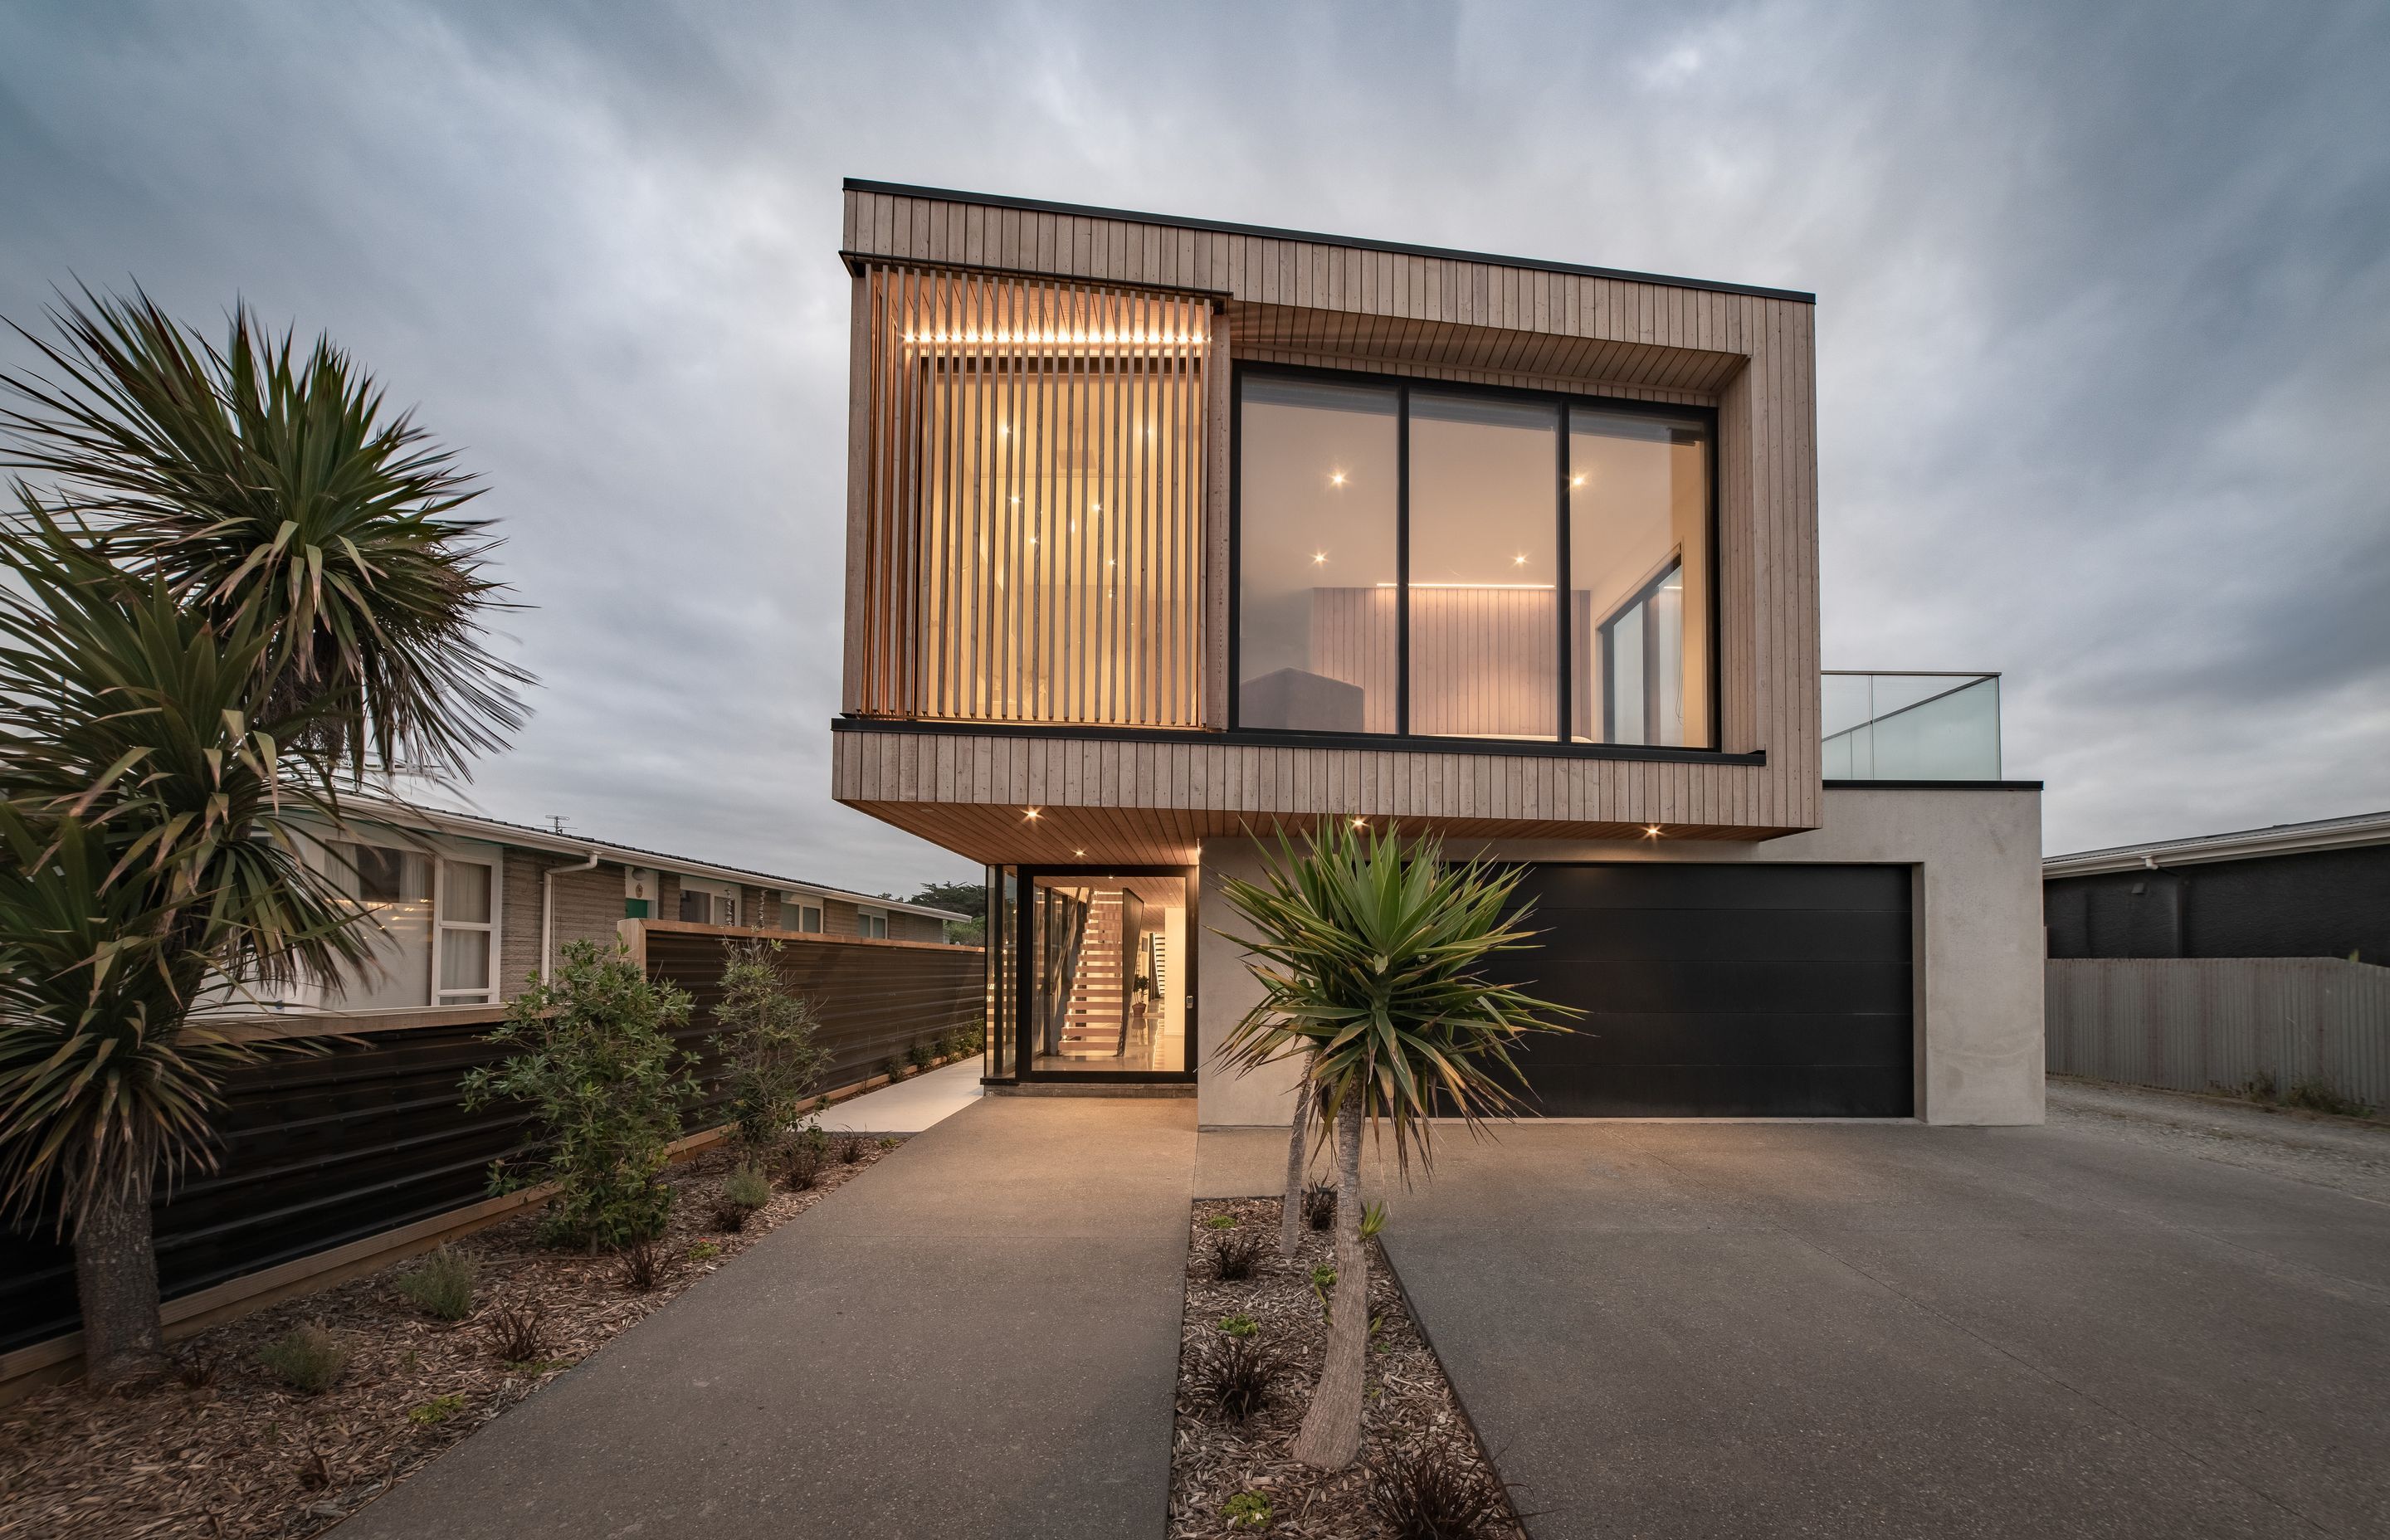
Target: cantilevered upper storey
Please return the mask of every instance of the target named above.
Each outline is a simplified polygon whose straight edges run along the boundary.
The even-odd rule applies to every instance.
[[[1812,298],[1798,293],[961,193],[848,182],[842,254],[854,278],[844,687],[834,775],[838,798],[983,862],[1186,864],[1203,837],[1299,828],[1326,816],[1389,818],[1464,837],[1767,839],[1820,822]]]

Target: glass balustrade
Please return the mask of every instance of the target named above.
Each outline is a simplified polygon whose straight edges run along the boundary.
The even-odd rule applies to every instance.
[[[1828,672],[1822,675],[1823,777],[1829,780],[1996,780],[2001,778],[1998,674],[1989,674]]]

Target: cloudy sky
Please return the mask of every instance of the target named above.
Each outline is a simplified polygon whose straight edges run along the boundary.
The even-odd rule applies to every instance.
[[[880,892],[966,873],[963,863],[829,802],[826,749],[837,699],[846,284],[837,260],[840,177],[865,176],[1716,277],[1817,291],[1827,666],[2005,670],[2008,771],[2045,779],[2050,851],[2390,807],[2390,8],[2377,4],[1651,4],[1304,6],[584,4],[10,3],[0,8],[0,314],[33,323],[54,283],[141,284],[212,331],[234,298],[351,346],[486,479],[520,599],[507,645],[543,679],[536,721],[470,790],[483,812]]]

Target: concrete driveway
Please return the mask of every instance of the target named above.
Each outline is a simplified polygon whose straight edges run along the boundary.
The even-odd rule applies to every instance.
[[[1433,1182],[1397,1199],[1389,1253],[1457,1388],[1541,1537],[1734,1535],[2293,1535],[2390,1534],[2390,1208],[2363,1196],[2064,1122],[2041,1129],[1971,1130],[1897,1125],[1538,1124],[1505,1130],[1497,1146],[1446,1145]]]

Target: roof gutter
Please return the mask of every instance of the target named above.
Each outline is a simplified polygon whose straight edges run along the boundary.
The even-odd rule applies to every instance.
[[[2106,874],[2157,867],[2160,863],[2172,867],[2390,843],[2390,820],[2334,829],[2255,833],[2241,838],[2089,852],[2045,858],[2041,866],[2045,879]]]

